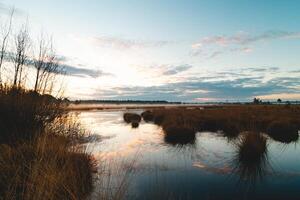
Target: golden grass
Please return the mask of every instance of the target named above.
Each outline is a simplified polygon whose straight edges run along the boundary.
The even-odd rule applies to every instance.
[[[82,137],[82,132],[79,125],[73,120],[68,119],[64,114],[61,101],[54,98],[48,95],[40,95],[36,93],[19,88],[1,87],[0,92],[0,127],[1,131],[0,136],[0,199],[8,199],[13,200],[22,199],[26,200],[53,199],[70,199],[74,200],[86,198],[92,190],[93,182],[93,173],[96,169],[94,159],[82,149],[75,145],[75,142]]]
[[[195,131],[223,131],[224,135],[231,137],[236,137],[241,132],[247,131],[264,132],[276,140],[288,142],[298,140],[298,130],[300,130],[300,106],[268,105],[237,105],[235,106],[227,106],[198,109],[175,108],[163,109],[154,109],[147,112],[154,116],[151,121],[162,126],[163,130],[167,133],[169,129],[174,129],[173,126],[180,128],[189,129]]]
[[[267,138],[263,134],[254,132],[245,132],[240,139],[237,144],[237,153],[233,161],[235,171],[239,177],[240,181],[250,183],[251,185],[255,184],[257,180],[262,180],[267,173],[269,169],[267,150]]]

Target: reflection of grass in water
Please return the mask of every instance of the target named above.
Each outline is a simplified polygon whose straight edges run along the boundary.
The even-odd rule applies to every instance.
[[[120,200],[124,199],[133,194],[128,194],[130,187],[130,182],[132,177],[135,173],[134,168],[138,158],[138,153],[136,153],[133,160],[122,160],[119,158],[113,159],[109,159],[98,157],[98,171],[95,182],[95,190],[91,197],[92,199],[111,200]]]
[[[267,141],[266,137],[259,133],[250,133],[248,132],[243,134],[237,144],[237,152],[233,160],[234,170],[232,171],[239,176],[239,181],[242,182],[248,183],[253,186],[259,181],[262,181],[266,175],[270,166],[268,160]]]

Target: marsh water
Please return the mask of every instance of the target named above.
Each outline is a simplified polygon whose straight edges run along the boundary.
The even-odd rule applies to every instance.
[[[275,141],[262,134],[265,149],[259,151],[259,158],[241,159],[241,137],[246,137],[242,134],[237,138],[226,138],[222,133],[202,132],[197,133],[193,141],[186,141],[182,143],[166,140],[160,127],[151,123],[141,122],[138,128],[132,128],[130,124],[123,123],[123,113],[127,110],[109,110],[105,111],[87,111],[75,113],[89,134],[87,146],[87,150],[93,154],[96,159],[105,160],[117,171],[109,173],[114,181],[124,178],[119,174],[127,174],[127,192],[126,199],[255,199],[300,199],[300,147],[298,142],[286,143]],[[131,110],[130,112],[140,113],[144,110]],[[95,191],[101,187],[96,184]]]

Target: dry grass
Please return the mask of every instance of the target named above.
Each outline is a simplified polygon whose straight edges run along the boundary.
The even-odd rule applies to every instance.
[[[224,135],[231,137],[236,137],[241,132],[247,131],[264,132],[271,136],[275,140],[288,142],[298,140],[298,130],[300,130],[300,106],[268,105],[238,105],[236,106],[226,106],[201,109],[169,108],[171,109],[155,109],[148,111],[147,115],[153,115],[152,121],[156,124],[161,125],[166,133],[170,129],[174,130],[174,126],[178,128],[178,131],[171,131],[174,132],[180,132],[181,128],[193,130],[194,132],[199,131],[223,131]]]
[[[93,180],[91,172],[94,168],[92,157],[78,150],[74,149],[68,149],[67,141],[61,137],[53,137],[52,135],[40,137],[36,143],[25,143],[12,147],[5,145],[0,146],[1,150],[0,163],[1,188],[0,192],[3,199],[26,199],[30,200],[41,199],[83,199],[91,192]]]
[[[52,122],[54,119],[63,114],[63,110],[59,108],[63,105],[56,99],[49,95],[40,95],[37,93],[18,88],[6,87],[0,87],[0,127],[1,131],[0,138],[0,143],[13,143],[17,140],[29,140],[33,139],[41,133],[47,124]]]
[[[1,87],[0,92],[0,127],[1,131],[0,136],[0,199],[22,199],[26,200],[51,199],[83,199],[87,197],[92,190],[93,176],[95,169],[95,162],[90,155],[84,153],[84,150],[74,146],[75,141],[79,140],[82,135],[81,129],[76,122],[66,118],[63,111],[61,101],[57,100],[50,96],[42,95],[18,88]]]
[[[239,176],[240,181],[245,181],[251,184],[251,185],[255,184],[257,180],[262,180],[268,171],[268,167],[267,142],[267,138],[259,133],[251,132],[245,132],[237,143],[237,153],[235,157],[233,162],[235,171]]]
[[[167,127],[164,131],[165,132],[164,141],[167,143],[174,145],[179,145],[194,144],[196,139],[195,133],[197,133],[192,129],[188,127],[172,126],[171,127]]]

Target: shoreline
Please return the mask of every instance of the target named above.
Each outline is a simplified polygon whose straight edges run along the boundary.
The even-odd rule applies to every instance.
[[[124,110],[145,109],[158,109],[162,108],[167,109],[175,108],[196,109],[214,109],[218,108],[218,109],[226,107],[226,108],[230,107],[234,107],[255,106],[284,106],[287,104],[233,104],[182,104],[120,104],[111,104],[107,103],[103,104],[104,103],[94,104],[78,104],[70,103],[65,109],[65,110],[70,111],[82,111],[103,110]],[[300,106],[297,104],[293,104],[290,106]]]
[[[224,106],[225,105],[209,104],[202,105],[196,104],[71,104],[67,106],[66,110],[71,111],[80,111],[99,110],[124,110],[143,109],[149,109],[168,108],[177,108],[196,109],[202,109],[205,107],[215,108]]]

